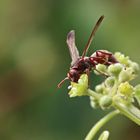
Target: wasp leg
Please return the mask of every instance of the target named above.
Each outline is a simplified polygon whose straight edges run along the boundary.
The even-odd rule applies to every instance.
[[[104,64],[108,61],[106,59],[99,56],[94,57],[96,56],[90,58],[92,58],[92,61],[94,61],[95,65],[100,64]]]
[[[99,57],[99,56],[98,52],[101,52],[99,51],[97,51],[95,52],[97,57]]]
[[[95,52],[97,57],[99,57],[99,53],[101,53],[105,55],[111,56],[113,54],[108,52],[107,52],[99,50]]]
[[[86,75],[87,73],[88,79],[88,86],[89,88],[90,78],[90,69],[88,67],[85,71]]]
[[[98,52],[109,56],[112,56],[112,53],[99,50],[95,52],[97,53],[95,54],[98,54]]]
[[[64,78],[57,86],[57,88],[60,88],[61,86],[64,82],[65,81],[69,79],[68,77]]]
[[[105,76],[105,78],[109,77],[109,75],[105,73],[100,71],[95,68],[94,70],[101,74],[101,75]]]

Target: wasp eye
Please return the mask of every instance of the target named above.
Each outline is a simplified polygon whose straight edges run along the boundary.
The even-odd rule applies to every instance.
[[[79,72],[75,69],[71,69],[68,74],[69,75],[67,75],[72,82],[78,82],[78,80],[80,77],[80,76]]]

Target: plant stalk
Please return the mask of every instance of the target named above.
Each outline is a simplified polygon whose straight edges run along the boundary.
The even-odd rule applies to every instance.
[[[111,112],[105,116],[94,125],[89,132],[86,137],[85,140],[92,140],[96,134],[105,123],[106,123],[115,116],[120,113],[118,110],[116,110]]]

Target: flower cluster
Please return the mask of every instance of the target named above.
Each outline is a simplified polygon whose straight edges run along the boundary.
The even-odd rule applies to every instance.
[[[132,103],[136,100],[140,106],[140,85],[134,86],[129,82],[134,79],[137,75],[139,70],[139,65],[135,62],[131,61],[129,57],[118,52],[114,54],[115,57],[118,61],[118,63],[112,64],[108,66],[102,64],[98,64],[94,70],[95,74],[99,75],[103,75],[107,76],[103,82],[95,87],[95,91],[90,89],[89,90],[88,80],[88,76],[85,74],[81,75],[80,80],[79,78],[78,83],[75,83],[71,82],[70,91],[69,93],[70,97],[80,96],[84,96],[86,95],[90,97],[90,102],[92,107],[95,108],[99,107],[102,109],[108,109],[112,107],[118,110],[123,114],[132,120],[136,122],[136,123],[140,123],[140,121],[138,122],[136,120],[140,119],[140,116],[139,111],[136,113],[137,108]],[[131,108],[136,108],[134,112],[134,109]]]
[[[79,78],[78,83],[72,82],[71,81],[71,86],[67,87],[71,89],[69,93],[70,97],[80,96],[87,95],[88,83],[88,76],[86,74],[82,74],[84,75],[81,75],[80,80]]]

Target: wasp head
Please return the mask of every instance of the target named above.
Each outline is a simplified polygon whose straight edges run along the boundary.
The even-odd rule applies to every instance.
[[[71,81],[73,82],[77,82],[80,77],[80,75],[78,71],[78,70],[71,68],[67,75],[67,76],[70,80]]]

